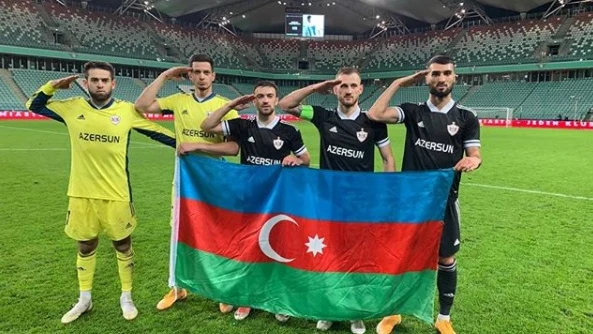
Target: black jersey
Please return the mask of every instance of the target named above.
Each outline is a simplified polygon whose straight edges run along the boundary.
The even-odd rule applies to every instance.
[[[374,171],[374,160],[375,146],[383,147],[389,144],[389,139],[386,125],[372,120],[367,116],[366,112],[361,112],[359,108],[349,118],[338,110],[330,110],[317,106],[313,106],[313,116],[310,121],[317,127],[320,135],[320,169],[347,171]]]
[[[223,135],[237,138],[239,142],[241,151],[241,163],[255,165],[270,165],[281,164],[283,159],[292,153],[299,156],[306,152],[306,151],[300,131],[295,127],[281,120],[278,116],[270,123],[266,125],[260,124],[255,117],[248,119],[244,119],[238,118],[222,122]]]
[[[430,101],[418,104],[405,103],[396,108],[400,111],[400,123],[404,123],[407,130],[402,168],[403,171],[418,170],[428,170],[452,168],[463,158],[465,149],[469,147],[480,147],[480,127],[478,119],[472,110],[457,104],[452,100],[442,110],[438,110]],[[450,194],[456,198],[458,191],[461,173],[457,171]]]

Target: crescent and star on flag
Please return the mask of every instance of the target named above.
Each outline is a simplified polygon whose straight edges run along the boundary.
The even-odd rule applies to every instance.
[[[298,226],[298,223],[290,217],[286,215],[280,214],[269,219],[265,222],[260,231],[258,241],[260,250],[269,258],[278,262],[287,263],[294,261],[294,258],[290,259],[283,257],[273,249],[270,243],[270,233],[275,226],[281,222],[286,221]],[[314,237],[308,237],[308,242],[304,244],[307,248],[307,253],[311,253],[314,257],[319,254],[323,254],[323,248],[328,247],[324,243],[324,238],[320,238],[316,233]]]

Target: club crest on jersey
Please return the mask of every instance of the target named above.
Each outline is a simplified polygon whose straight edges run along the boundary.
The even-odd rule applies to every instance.
[[[284,141],[282,140],[278,137],[277,139],[273,140],[273,144],[276,149],[278,150],[283,147]]]
[[[459,127],[459,126],[454,123],[456,122],[454,122],[446,127],[450,135],[453,136],[458,133]]]
[[[111,121],[114,125],[118,125],[120,122],[120,117],[118,115],[114,115],[110,117]]]
[[[364,131],[364,129],[359,130],[361,131],[356,132],[357,138],[360,142],[364,142],[366,139],[368,135],[368,133]]]

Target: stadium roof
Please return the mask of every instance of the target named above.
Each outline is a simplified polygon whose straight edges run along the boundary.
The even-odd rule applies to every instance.
[[[300,10],[304,13],[325,15],[326,34],[357,34],[371,30],[379,23],[394,18],[412,27],[446,22],[463,8],[473,9],[492,18],[515,15],[521,12],[528,12],[552,2],[551,0],[74,0],[88,2],[88,4],[112,7],[125,7],[133,3],[152,8],[169,17],[177,18],[185,22],[198,22],[208,19],[219,20],[228,19],[233,26],[245,32],[269,32],[276,33],[284,31],[285,11],[289,8]],[[546,7],[538,11],[545,11]]]
[[[215,12],[219,15],[225,12],[233,25],[243,31],[266,32],[273,32],[284,31],[284,14],[287,7],[300,8],[306,13],[326,15],[326,26],[329,33],[347,33],[351,34],[360,33],[372,29],[379,21],[383,21],[381,14],[385,16],[392,15],[415,20],[429,24],[434,24],[448,19],[455,14],[463,0],[342,0],[251,0],[247,1],[227,0],[199,1],[177,0],[157,0],[152,2],[156,9],[170,17],[181,17],[194,13],[200,13],[204,14]],[[474,0],[488,15],[492,12],[501,13],[495,9],[508,11],[505,16],[529,11],[553,1],[547,0]],[[467,0],[464,5],[471,5],[472,0]],[[379,20],[375,19],[378,14]]]

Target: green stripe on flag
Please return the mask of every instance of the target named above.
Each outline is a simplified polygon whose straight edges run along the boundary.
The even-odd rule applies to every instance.
[[[411,315],[432,324],[436,281],[436,271],[411,272],[399,275],[322,272],[313,272],[296,269],[277,263],[255,263],[239,262],[212,254],[196,250],[180,242],[177,249],[176,274],[176,284],[204,297],[236,306],[248,306],[270,312],[289,315],[300,318],[334,320],[374,319],[393,314]]]

